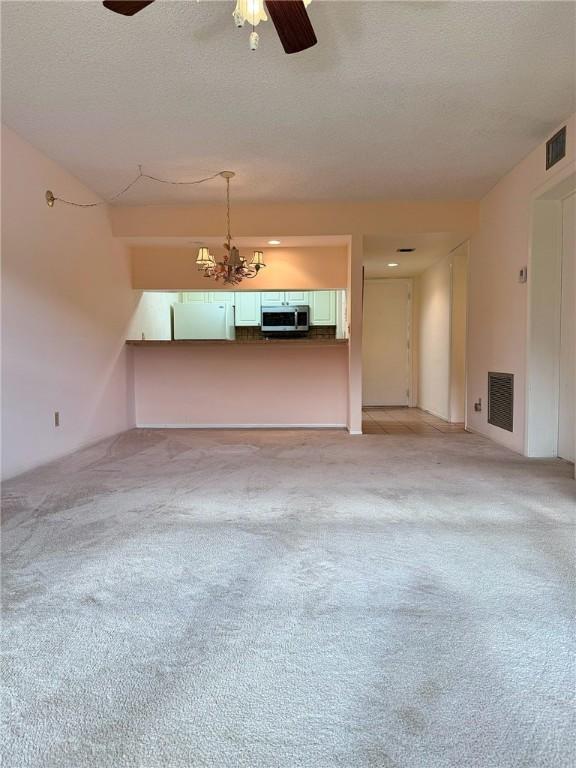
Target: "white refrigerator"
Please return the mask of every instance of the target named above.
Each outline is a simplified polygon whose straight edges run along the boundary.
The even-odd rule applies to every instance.
[[[174,339],[179,340],[197,339],[201,340],[222,339],[231,340],[235,339],[234,306],[227,303],[177,303],[173,305],[173,317]]]

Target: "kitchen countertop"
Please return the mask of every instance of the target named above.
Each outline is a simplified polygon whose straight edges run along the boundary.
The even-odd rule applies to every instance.
[[[155,346],[204,346],[208,345],[227,346],[234,345],[245,346],[288,345],[317,346],[339,346],[348,344],[348,339],[320,338],[298,338],[286,339],[282,338],[280,339],[262,339],[228,340],[223,339],[205,340],[196,339],[188,340],[127,340],[126,344],[132,346],[146,347]]]

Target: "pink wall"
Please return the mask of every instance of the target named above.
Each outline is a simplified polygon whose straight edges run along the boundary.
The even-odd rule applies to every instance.
[[[287,290],[344,289],[347,285],[347,268],[348,256],[346,246],[324,247],[270,248],[265,250],[266,269],[262,269],[254,281],[247,280],[236,286],[233,290]],[[229,290],[229,286],[209,282],[198,270],[195,263],[197,248],[155,247],[132,247],[131,254],[133,287],[146,290],[220,289]],[[223,249],[212,249],[216,256]]]
[[[313,236],[363,234],[367,235],[426,232],[471,232],[477,227],[478,201],[389,201],[357,202],[248,203],[234,203],[234,236],[262,237]],[[170,206],[119,206],[111,208],[111,218],[114,234],[119,237],[200,237],[222,236],[224,219],[222,203],[206,205]]]
[[[362,285],[363,235],[434,232],[449,232],[472,233],[477,226],[478,206],[477,201],[379,201],[358,203],[337,202],[268,204],[264,203],[239,203],[234,206],[234,229],[236,237],[247,236],[271,237],[344,235],[349,238],[346,281],[350,335],[348,370],[348,427],[353,434],[361,431],[362,366]],[[222,204],[191,206],[152,206],[116,207],[111,210],[112,229],[117,237],[140,238],[188,237],[192,239],[222,235]],[[317,287],[332,287],[329,283]],[[155,287],[160,287],[154,276]],[[177,283],[184,278],[180,274]]]
[[[467,423],[473,429],[518,452],[523,452],[525,444],[526,398],[528,285],[517,282],[520,268],[530,263],[531,229],[533,202],[539,188],[573,169],[575,158],[576,120],[574,116],[568,120],[567,156],[546,172],[544,142],[501,180],[481,202],[479,229],[470,241],[469,286],[467,408]],[[487,424],[487,377],[489,370],[515,374],[514,433]],[[484,404],[482,412],[475,412],[473,404],[480,396]]]
[[[271,345],[211,344],[173,347],[133,347],[136,421],[138,426],[185,425],[345,425],[347,420],[348,366],[348,352],[346,343],[337,346],[293,345],[287,344]]]
[[[112,235],[106,208],[78,209],[61,205],[49,210],[43,196],[48,187],[72,199],[87,200],[96,197],[75,179],[4,126],[2,134],[2,475],[6,478],[75,450],[80,446],[125,429],[132,425],[124,335],[136,299],[130,285],[129,262],[124,248]],[[54,411],[61,413],[61,427],[54,427]]]

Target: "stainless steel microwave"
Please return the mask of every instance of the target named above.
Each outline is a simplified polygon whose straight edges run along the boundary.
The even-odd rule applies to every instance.
[[[309,306],[305,305],[289,305],[287,306],[263,306],[261,309],[261,331],[267,333],[301,333],[309,331]]]

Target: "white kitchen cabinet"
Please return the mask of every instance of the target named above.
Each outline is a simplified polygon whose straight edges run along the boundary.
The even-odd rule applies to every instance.
[[[234,304],[235,300],[235,291],[215,291],[210,293],[210,303]]]
[[[267,291],[265,292],[261,292],[261,306],[282,306],[286,303],[285,292],[283,291]]]
[[[210,292],[206,291],[192,291],[190,292],[183,292],[181,295],[181,300],[183,303],[196,302],[201,302],[206,303],[210,302]]]
[[[306,291],[289,291],[285,293],[285,300],[288,304],[297,305],[309,305],[309,298],[310,294]]]
[[[347,317],[347,300],[346,293],[344,290],[336,291],[336,338],[341,339],[348,338]]]
[[[336,318],[336,291],[313,291],[309,293],[310,299],[310,325],[333,326],[337,325]]]
[[[260,326],[261,320],[261,294],[258,292],[245,292],[235,292],[235,324],[238,326]]]
[[[296,305],[307,305],[309,302],[309,292],[305,291],[267,291],[261,293],[261,302],[262,306],[273,306]]]
[[[185,292],[181,294],[183,303],[199,302],[202,303],[209,303],[234,304],[235,291],[221,291],[197,291]]]

